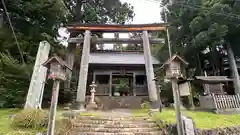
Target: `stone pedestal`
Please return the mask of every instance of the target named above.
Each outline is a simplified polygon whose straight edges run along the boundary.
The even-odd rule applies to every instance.
[[[97,110],[98,108],[97,104],[94,102],[89,102],[89,103],[86,107],[87,110]]]

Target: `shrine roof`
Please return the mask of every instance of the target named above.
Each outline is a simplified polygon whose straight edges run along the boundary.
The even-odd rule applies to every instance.
[[[75,23],[71,23],[66,25],[67,29],[71,32],[76,31],[74,32],[79,32],[83,31],[88,30],[95,32],[129,32],[134,31],[139,32],[144,30],[151,31],[162,31],[167,29],[165,28],[169,25],[166,23],[162,23],[144,24],[133,24],[129,25],[111,24],[89,24]]]
[[[139,65],[143,65],[145,64],[144,55],[143,53],[90,53],[89,63],[92,64],[128,64],[135,65],[133,64]],[[152,56],[152,63],[155,65],[160,63],[156,58]]]

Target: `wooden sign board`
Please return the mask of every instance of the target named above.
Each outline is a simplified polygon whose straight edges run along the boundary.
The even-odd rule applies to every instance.
[[[180,96],[189,96],[190,95],[190,91],[189,82],[184,82],[186,83],[179,84],[179,90]]]
[[[183,121],[184,125],[185,135],[195,135],[195,124],[192,118],[184,116],[182,116]]]

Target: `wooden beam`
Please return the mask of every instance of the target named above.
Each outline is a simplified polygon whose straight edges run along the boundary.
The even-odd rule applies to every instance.
[[[167,23],[145,24],[136,24],[128,25],[104,24],[83,24],[75,23],[73,24],[69,24],[66,26],[69,32],[78,31],[83,31],[88,30],[92,32],[140,32],[145,30],[148,31],[165,31],[168,25]]]
[[[143,42],[144,41],[140,38],[130,39],[132,38],[117,38],[119,39],[111,38],[92,38],[91,42],[95,44],[111,43],[121,43],[125,44],[123,43],[128,44],[128,43],[135,44],[139,44],[137,43],[142,44]],[[157,44],[164,43],[165,41],[165,39],[163,38],[150,38],[149,40],[150,44]],[[84,40],[84,38],[79,37],[77,38],[71,38],[67,41],[70,43],[82,43]]]

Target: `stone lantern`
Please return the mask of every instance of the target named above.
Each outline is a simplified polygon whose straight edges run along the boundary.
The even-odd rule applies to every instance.
[[[67,69],[71,70],[63,60],[58,57],[59,56],[54,55],[54,56],[47,60],[43,65],[49,69],[49,72],[48,79],[52,79],[54,82],[52,90],[52,96],[50,110],[49,120],[48,127],[47,135],[54,135],[55,122],[56,116],[57,107],[58,99],[59,89],[60,85],[60,81],[65,81],[66,79],[66,69]]]
[[[95,89],[97,86],[94,81],[93,81],[91,85],[90,84],[91,89],[91,91],[90,89],[91,95],[90,100],[87,106],[86,105],[87,110],[96,110],[98,107],[95,101],[95,94],[96,90]]]
[[[175,55],[173,56],[168,60],[164,63],[164,66],[166,70],[166,77],[167,79],[176,78],[182,78],[183,76],[181,70],[182,72],[182,67],[186,66],[187,64],[188,66],[188,62],[187,62],[182,58],[178,55]]]
[[[54,79],[65,81],[66,79],[66,71],[67,69],[72,70],[65,62],[66,61],[64,61],[54,54],[54,56],[50,58],[44,63],[43,62],[43,66],[47,67],[49,70],[48,80],[49,79],[51,79],[56,80]]]

